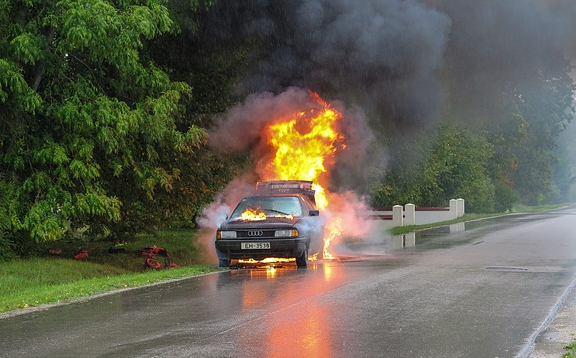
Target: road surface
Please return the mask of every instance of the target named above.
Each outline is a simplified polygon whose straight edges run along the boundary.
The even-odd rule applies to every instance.
[[[300,270],[293,266],[258,268],[244,268],[103,296],[85,301],[0,319],[0,355],[7,357],[363,357],[528,357],[539,333],[547,327],[574,285],[576,269],[576,210],[572,208],[540,214],[508,216],[419,232],[414,236],[399,237],[375,236],[350,245],[338,260],[313,262],[308,269]]]

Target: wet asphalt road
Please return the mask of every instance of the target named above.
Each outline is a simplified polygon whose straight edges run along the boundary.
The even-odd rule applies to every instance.
[[[548,324],[574,283],[576,270],[576,209],[569,209],[543,214],[510,216],[421,232],[414,237],[375,237],[371,244],[357,243],[343,254],[339,260],[313,263],[306,271],[290,265],[276,268],[244,268],[100,297],[82,302],[0,319],[0,357],[378,357],[527,357],[530,353],[536,336]]]

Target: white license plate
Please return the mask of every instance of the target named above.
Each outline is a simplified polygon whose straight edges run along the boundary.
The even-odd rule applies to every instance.
[[[270,249],[270,242],[248,242],[244,243],[245,242],[241,243],[241,249]]]

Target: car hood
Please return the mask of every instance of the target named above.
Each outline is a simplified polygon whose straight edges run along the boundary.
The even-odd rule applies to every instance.
[[[228,220],[221,224],[220,229],[236,230],[256,228],[274,228],[280,226],[293,225],[297,223],[302,218],[296,217],[297,218],[277,217],[269,217],[265,220],[255,220],[255,221],[236,219]]]

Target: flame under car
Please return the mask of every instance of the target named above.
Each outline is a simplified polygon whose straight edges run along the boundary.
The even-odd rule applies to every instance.
[[[305,181],[276,181],[259,183],[256,195],[247,197],[241,200],[228,219],[222,223],[217,231],[215,245],[220,267],[229,267],[232,260],[241,259],[248,259],[261,260],[272,257],[283,258],[295,258],[298,267],[308,267],[308,254],[320,252],[323,244],[323,236],[322,223],[314,199],[314,192],[311,188],[311,182]]]

